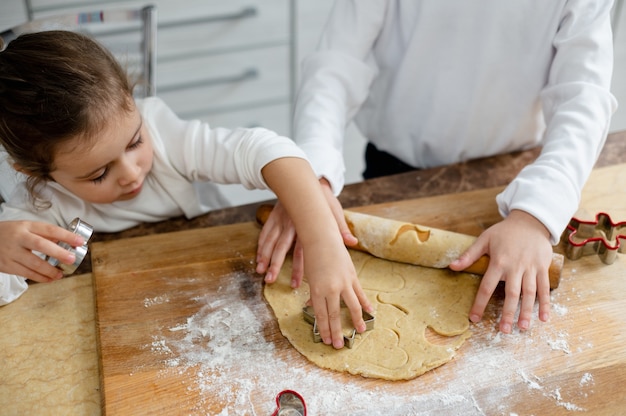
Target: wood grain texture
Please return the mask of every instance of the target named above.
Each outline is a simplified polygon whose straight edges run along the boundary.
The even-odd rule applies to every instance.
[[[588,256],[576,261],[565,261],[560,287],[552,293],[553,310],[550,323],[534,322],[530,331],[503,335],[496,331],[504,294],[498,291],[491,301],[483,322],[472,326],[473,336],[460,350],[455,360],[412,381],[396,383],[320,371],[297,353],[283,338],[262,297],[261,277],[254,273],[254,258],[259,227],[252,222],[98,243],[92,245],[103,402],[105,414],[227,414],[271,414],[274,397],[266,389],[295,370],[302,370],[303,378],[291,387],[301,392],[316,414],[449,414],[574,414],[615,415],[626,409],[626,297],[626,261],[621,253],[613,265],[604,265],[597,256]],[[200,303],[199,298],[220,300],[228,305],[245,305],[258,318],[260,342],[273,346],[272,359],[260,354],[258,362],[231,358],[220,367],[184,366],[171,364],[180,358],[172,346],[186,334],[178,329],[212,303]],[[472,235],[476,235],[500,219],[493,199],[501,188],[490,189],[361,207],[353,210]],[[625,165],[595,170],[584,192],[580,213],[608,212],[616,219],[626,219],[626,199],[622,190],[626,182]],[[307,387],[313,378],[323,379],[326,384],[339,383],[347,393],[331,412],[316,393]],[[232,396],[211,396],[210,389],[199,387],[199,380],[214,380],[219,372],[233,374],[218,379],[232,387]],[[360,405],[347,397],[355,391],[371,394],[371,402]],[[247,366],[256,369],[246,389],[237,378]],[[198,354],[207,352],[207,343],[197,342]],[[277,375],[277,363],[287,369]]]
[[[98,369],[98,355],[96,349],[96,332],[94,324],[94,304],[91,274],[84,274],[58,280],[52,284],[44,283],[32,284],[19,300],[0,308],[0,326],[2,333],[0,340],[0,415],[98,415],[101,403],[99,390]]]

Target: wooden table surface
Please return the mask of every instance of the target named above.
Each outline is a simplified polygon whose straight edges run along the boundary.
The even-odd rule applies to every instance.
[[[297,353],[281,335],[270,310],[263,300],[261,278],[254,273],[255,242],[260,228],[251,222],[205,229],[176,232],[94,244],[93,249],[97,320],[99,332],[104,408],[107,414],[131,414],[161,412],[169,414],[270,414],[273,409],[272,398],[283,389],[294,389],[304,396],[313,415],[367,414],[372,415],[407,415],[417,411],[436,414],[539,414],[562,415],[578,412],[617,414],[626,407],[626,348],[625,317],[626,263],[621,255],[610,267],[602,263],[597,255],[566,262],[560,287],[552,293],[552,320],[546,324],[535,321],[532,330],[505,335],[498,333],[497,322],[502,305],[502,293],[492,299],[483,323],[472,325],[473,337],[462,347],[454,361],[413,380],[404,382],[382,381],[320,370]],[[500,219],[493,199],[502,188],[489,189],[367,206],[355,210],[475,235]],[[626,195],[614,192],[620,184],[626,184],[626,164],[595,170],[584,193],[581,215],[602,210],[617,218],[626,218]],[[327,402],[330,393],[334,401]]]
[[[490,318],[475,328],[476,334],[464,348],[474,351],[473,356],[461,350],[458,359],[412,383],[413,403],[401,403],[405,398],[362,380],[362,389],[326,378],[326,372],[292,365],[302,358],[287,346],[279,348],[289,358],[287,367],[263,349],[270,338],[263,337],[256,355],[278,364],[269,378],[257,375],[259,360],[243,351],[238,358],[249,365],[249,377],[238,380],[241,391],[252,391],[242,397],[231,391],[241,407],[252,401],[263,409],[270,408],[277,380],[283,380],[286,387],[307,376],[311,384],[303,392],[313,407],[345,410],[342,400],[346,393],[361,403],[398,403],[410,414],[438,414],[447,409],[465,409],[467,414],[509,414],[506,409],[517,409],[519,414],[529,414],[544,405],[555,413],[615,414],[625,407],[623,344],[624,329],[622,281],[613,281],[623,268],[623,254],[614,265],[603,267],[592,256],[569,264],[560,288],[553,293],[552,321],[548,324],[536,323],[528,334],[498,335],[494,328],[499,299],[493,302]],[[0,327],[6,336],[0,337],[2,368],[0,375],[0,408],[3,414],[97,414],[100,401],[91,279],[91,265],[88,261],[81,269],[84,273],[51,285],[34,284],[18,302],[0,308]],[[352,184],[346,187],[340,198],[346,208],[502,186],[538,154],[531,150]],[[161,223],[143,225],[120,233],[96,235],[96,241],[109,241],[173,231],[240,223],[253,220],[256,204],[215,211],[190,221],[180,218]],[[626,131],[610,134],[596,167],[626,163]],[[186,327],[163,328],[165,335],[184,332],[210,318],[205,307],[188,316]],[[192,368],[188,384],[190,390],[199,388],[206,393],[219,385],[198,379]],[[165,357],[167,341],[155,334],[155,338],[145,347],[152,354],[162,351]],[[239,285],[222,285],[221,295],[245,297],[248,292]],[[193,355],[194,343],[179,345],[188,364],[207,357]],[[167,302],[167,298],[156,296],[140,299],[146,311]],[[604,180],[613,188],[609,196],[623,194],[624,181],[609,177]],[[606,209],[606,201],[595,196],[589,201],[589,212]],[[266,313],[255,309],[235,308],[231,313],[245,316]],[[228,349],[237,352],[241,344],[230,344],[212,355],[223,359]],[[248,337],[251,331],[242,329],[240,320],[230,323]],[[591,279],[590,269],[603,271],[603,278]],[[210,306],[209,297],[199,294],[197,302]],[[451,383],[441,372],[452,371],[457,375]],[[437,212],[424,217],[424,223],[435,222]],[[241,283],[246,274],[235,273],[232,277]],[[551,357],[541,361],[538,348]],[[260,333],[265,334],[266,328],[252,326]],[[201,405],[196,414],[207,414]],[[519,398],[512,393],[526,389]],[[250,294],[259,288],[252,286]]]

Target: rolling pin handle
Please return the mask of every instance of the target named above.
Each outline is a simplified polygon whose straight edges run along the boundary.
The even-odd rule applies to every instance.
[[[257,208],[256,215],[256,220],[260,225],[264,225],[269,217],[270,214],[273,208],[273,205],[269,204],[262,204]]]

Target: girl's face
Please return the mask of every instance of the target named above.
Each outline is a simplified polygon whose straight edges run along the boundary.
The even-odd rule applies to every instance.
[[[138,110],[134,107],[130,113],[123,111],[113,118],[89,145],[78,142],[79,138],[67,142],[59,148],[54,159],[56,169],[49,174],[55,181],[80,198],[88,202],[104,204],[132,199],[140,193],[145,179],[152,167],[153,159],[153,149],[151,140]]]

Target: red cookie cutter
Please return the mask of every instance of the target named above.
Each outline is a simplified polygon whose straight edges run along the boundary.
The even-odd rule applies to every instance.
[[[302,396],[298,393],[292,390],[284,390],[277,395],[276,398],[277,407],[272,416],[307,416],[306,404]]]
[[[570,220],[569,224],[563,234],[563,239],[566,243],[565,254],[568,259],[573,260],[578,260],[582,255],[597,254],[605,264],[611,264],[615,261],[618,252],[624,253],[626,245],[620,245],[620,239],[626,239],[626,221],[614,223],[608,214],[601,212],[596,215],[595,221],[584,221],[574,217]]]

